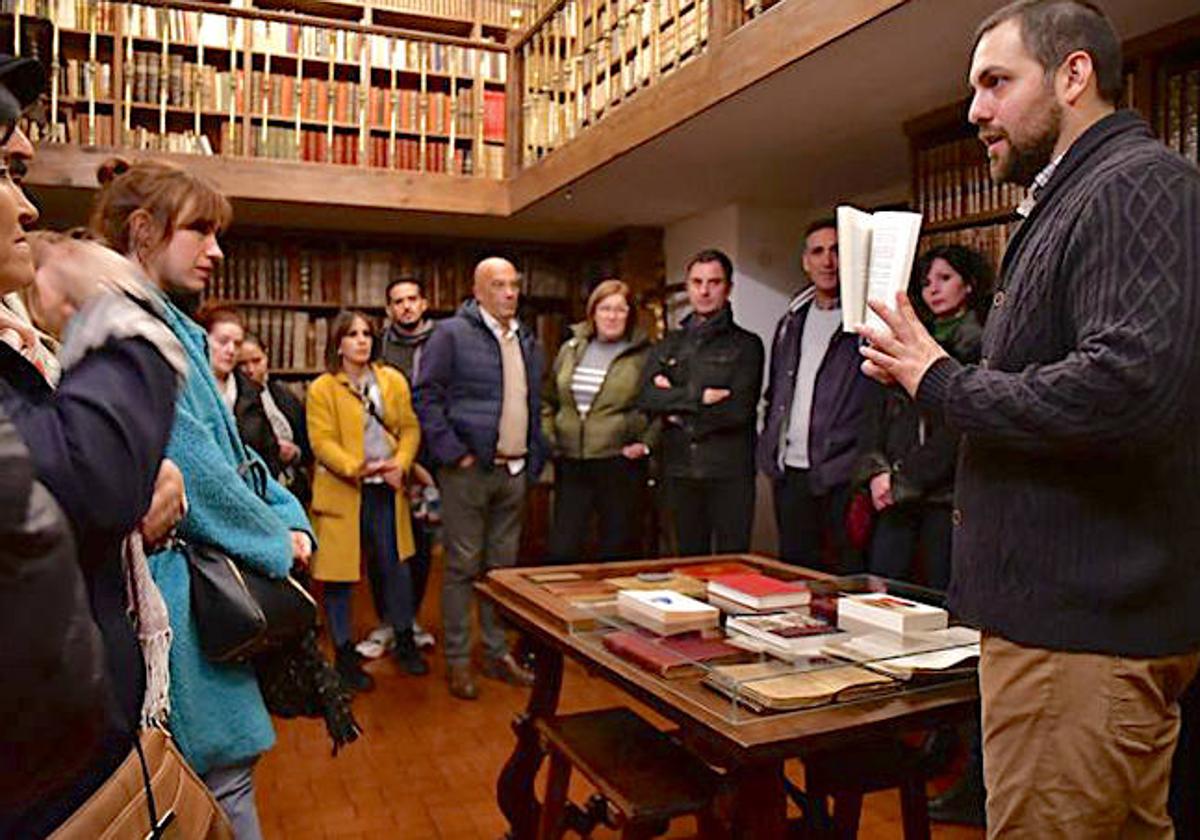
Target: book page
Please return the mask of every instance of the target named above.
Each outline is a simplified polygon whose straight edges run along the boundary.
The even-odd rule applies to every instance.
[[[871,249],[872,229],[871,215],[850,206],[838,206],[837,214],[840,299],[842,309],[843,331],[852,332],[863,322],[866,311],[868,262]]]
[[[896,293],[907,288],[911,274],[922,218],[920,214],[906,212],[887,211],[875,213],[872,219],[872,231],[866,283],[866,300],[878,300],[894,308]],[[887,330],[885,323],[867,307],[863,302],[866,325]]]

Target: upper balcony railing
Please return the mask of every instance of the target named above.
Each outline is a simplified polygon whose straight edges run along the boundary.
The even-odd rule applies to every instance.
[[[711,45],[774,4],[775,0],[754,0],[741,5],[739,0],[557,0],[544,6],[533,23],[513,46],[513,62],[520,101],[519,165],[527,168],[668,75],[705,53]]]

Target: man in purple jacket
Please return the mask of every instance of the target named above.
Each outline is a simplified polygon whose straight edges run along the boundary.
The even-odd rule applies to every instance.
[[[780,556],[785,561],[816,568],[828,567],[842,573],[861,570],[861,557],[848,543],[844,522],[850,491],[850,481],[868,381],[858,371],[857,336],[841,331],[836,222],[830,217],[812,222],[805,231],[802,266],[811,283],[794,297],[776,329],[772,346],[763,431],[758,442],[758,468],[773,479]]]

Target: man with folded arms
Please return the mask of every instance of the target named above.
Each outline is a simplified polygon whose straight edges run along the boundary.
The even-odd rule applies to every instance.
[[[969,115],[986,147],[993,179],[1031,188],[1019,211],[1027,218],[1009,243],[978,366],[951,360],[923,328],[902,294],[895,310],[872,303],[891,331],[865,328],[864,371],[884,383],[896,383],[964,434],[955,498],[951,607],[984,631],[980,666],[989,836],[1015,837],[1171,837],[1166,807],[1169,775],[1179,728],[1179,699],[1200,663],[1200,406],[1200,172],[1156,141],[1137,113],[1115,110],[1124,86],[1119,40],[1097,7],[1073,0],[1021,0],[994,13],[978,29],[969,81],[975,92]]]

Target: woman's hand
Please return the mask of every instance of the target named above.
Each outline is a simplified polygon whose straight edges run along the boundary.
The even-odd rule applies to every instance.
[[[290,531],[294,564],[295,563],[303,567],[308,567],[312,554],[312,541],[309,535],[302,531]]]
[[[635,442],[624,446],[621,451],[623,456],[630,460],[636,460],[645,457],[649,454],[649,448],[645,443],[639,442]]]
[[[170,459],[163,459],[158,472],[150,506],[139,526],[146,549],[150,551],[162,544],[186,514],[186,500],[183,476],[178,467]]]
[[[281,460],[285,464],[290,464],[297,459],[301,451],[299,447],[293,442],[281,439],[278,442]]]
[[[397,466],[381,473],[386,484],[397,491],[403,490],[405,485],[405,472]]]
[[[876,511],[882,511],[893,504],[891,489],[891,477],[889,472],[882,472],[871,478],[869,486],[873,505]]]

